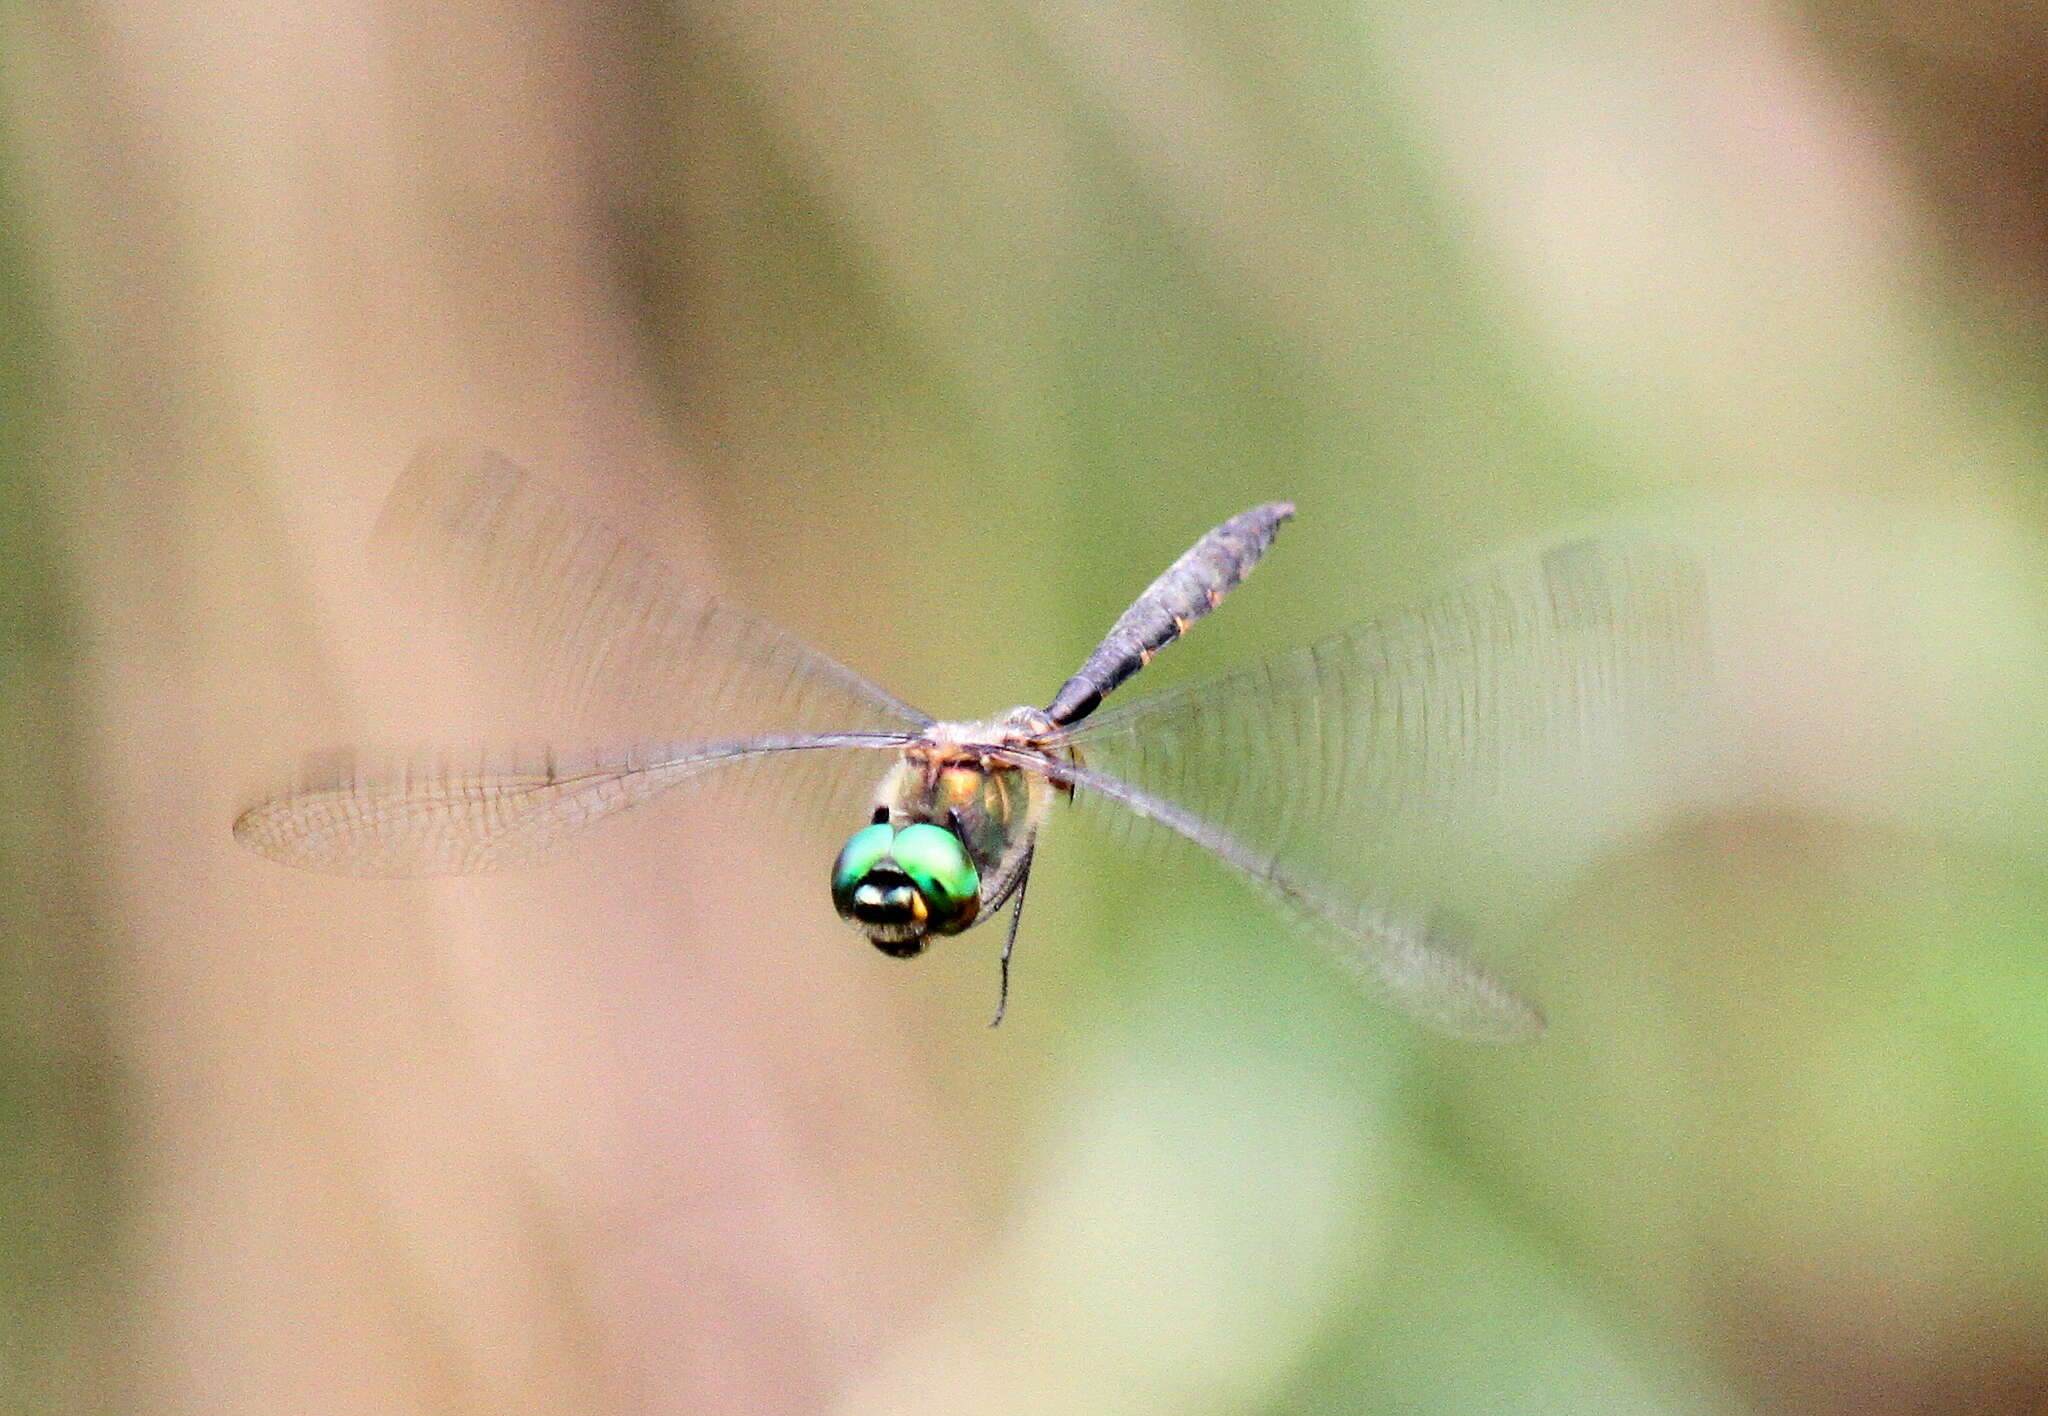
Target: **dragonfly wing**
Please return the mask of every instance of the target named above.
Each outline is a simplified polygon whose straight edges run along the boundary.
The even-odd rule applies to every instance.
[[[901,747],[904,735],[838,734],[766,737],[682,746],[656,746],[571,756],[544,750],[471,756],[465,764],[446,754],[375,764],[350,754],[310,760],[295,787],[249,808],[235,821],[234,834],[248,848],[287,865],[350,876],[418,876],[461,874],[525,866],[608,817],[716,773],[719,779],[748,778],[777,801],[836,806],[840,823],[859,820],[859,802],[882,772],[876,753]]]
[[[1535,1038],[1545,1027],[1541,1014],[1487,969],[1435,935],[1424,920],[1330,894],[1286,871],[1277,861],[1173,803],[1151,795],[1110,774],[1087,767],[1066,766],[1049,775],[1074,788],[1076,802],[1113,804],[1126,820],[1136,818],[1204,848],[1237,869],[1298,921],[1371,991],[1409,1015],[1449,1035],[1476,1041],[1515,1042]]]
[[[487,448],[447,444],[424,449],[399,480],[378,523],[375,548],[408,582],[421,627],[451,629],[452,670],[482,668],[491,675],[493,721],[482,733],[500,742],[570,745],[501,751],[348,752],[314,757],[286,789],[248,809],[235,824],[236,838],[261,854],[293,865],[363,875],[450,874],[523,865],[600,820],[687,782],[768,773],[808,787],[782,799],[799,817],[839,810],[834,829],[847,829],[866,814],[862,801],[878,775],[873,749],[898,748],[928,717],[778,628],[686,583],[631,538],[604,526]],[[827,769],[867,776],[857,796],[816,790]]]
[[[930,718],[774,625],[685,582],[659,557],[591,517],[496,453],[482,447],[437,443],[420,452],[391,493],[376,530],[375,546],[436,598],[452,601],[469,615],[464,627],[483,652],[512,661],[550,740],[578,728],[594,741],[728,740],[754,733],[885,731],[924,726]]]
[[[1440,951],[1415,923],[1439,905],[1431,880],[1448,863],[1432,854],[1460,820],[1516,799],[1570,802],[1543,823],[1591,840],[1654,797],[1668,796],[1693,759],[1686,737],[1699,726],[1710,680],[1702,579],[1692,558],[1676,546],[1580,541],[1496,569],[1423,607],[1265,659],[1229,676],[1177,688],[1109,711],[1073,730],[1072,741],[1084,763],[1177,810],[1238,849],[1231,862],[1329,926],[1377,941],[1374,967],[1408,979],[1408,1009],[1430,1017],[1429,996],[1450,1000],[1473,976],[1462,962],[1432,983]],[[1418,906],[1384,911],[1366,902],[1394,899]]]

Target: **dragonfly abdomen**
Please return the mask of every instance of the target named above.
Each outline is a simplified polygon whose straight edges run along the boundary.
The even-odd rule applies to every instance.
[[[1089,715],[1109,693],[1147,664],[1158,651],[1175,640],[1195,621],[1212,611],[1251,571],[1271,543],[1279,527],[1295,515],[1293,503],[1266,503],[1229,519],[1205,535],[1167,569],[1131,605],[1047,707],[1046,714],[1056,726],[1070,726]]]

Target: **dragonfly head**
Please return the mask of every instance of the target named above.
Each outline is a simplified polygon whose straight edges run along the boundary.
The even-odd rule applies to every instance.
[[[834,864],[831,881],[834,904],[841,916],[862,930],[880,950],[895,957],[911,957],[923,951],[929,935],[958,933],[973,923],[980,907],[980,877],[958,834],[939,826],[918,822],[898,829],[886,821],[864,827],[849,839]]]

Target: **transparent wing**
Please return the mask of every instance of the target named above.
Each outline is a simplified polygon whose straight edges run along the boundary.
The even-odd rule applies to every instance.
[[[1521,1037],[1541,1026],[1537,1014],[1480,968],[1435,940],[1425,922],[1436,908],[1429,877],[1452,863],[1426,858],[1454,819],[1482,814],[1519,792],[1535,793],[1583,839],[1610,833],[1630,811],[1663,794],[1689,757],[1682,739],[1697,726],[1709,679],[1702,580],[1692,559],[1678,547],[1576,542],[1495,570],[1421,608],[1272,657],[1221,679],[1187,685],[1109,711],[1072,734],[1083,764],[1181,819],[1172,820],[1083,781],[1077,801],[1119,802],[1115,815],[1150,820],[1213,850],[1291,908],[1409,1012],[1460,1035]]]
[[[867,796],[886,765],[879,754],[901,746],[904,735],[838,734],[634,748],[564,756],[544,748],[507,753],[425,754],[376,764],[349,752],[307,762],[298,785],[245,811],[234,824],[235,838],[257,853],[291,866],[361,876],[417,876],[461,874],[528,865],[609,817],[712,774],[779,803],[802,802],[808,814],[857,825]]]
[[[899,747],[928,717],[776,627],[687,584],[630,538],[598,523],[488,449],[441,444],[424,450],[399,480],[379,521],[374,545],[419,595],[422,626],[452,609],[464,664],[485,666],[506,698],[504,740],[533,746],[385,754],[353,750],[310,757],[290,784],[245,811],[235,823],[236,839],[263,855],[296,866],[363,875],[449,874],[521,865],[618,811],[703,778],[772,774],[797,813],[821,812],[829,795],[843,825],[866,791],[837,792],[842,778],[881,775],[875,750]]]
[[[1077,801],[1114,805],[1123,820],[1143,821],[1200,846],[1237,869],[1320,941],[1333,946],[1337,957],[1371,992],[1415,1018],[1451,1036],[1486,1042],[1522,1042],[1542,1033],[1544,1017],[1483,966],[1438,938],[1424,918],[1327,892],[1294,875],[1271,857],[1171,802],[1137,788],[1107,772],[1072,764],[1049,764],[1045,775],[1073,790]]]
[[[773,625],[688,584],[630,537],[596,521],[489,448],[441,443],[422,450],[394,488],[378,524],[374,544],[400,569],[470,614],[470,630],[487,651],[516,656],[537,715],[556,725],[623,728],[634,740],[730,740],[753,734],[900,730],[929,723],[929,717]]]

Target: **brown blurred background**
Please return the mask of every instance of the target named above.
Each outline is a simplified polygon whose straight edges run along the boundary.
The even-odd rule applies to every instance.
[[[12,971],[0,1072],[0,1405],[19,1411],[174,1413],[2028,1412],[2048,1410],[2048,662],[2041,559],[2047,18],[2033,5],[1236,5],[168,4],[46,2],[6,10],[6,182],[0,189],[0,655],[0,925]],[[1403,602],[1496,548],[1595,524],[1677,528],[1708,551],[1748,755],[1725,800],[1514,903],[1514,967],[1554,1018],[1544,1043],[1500,1052],[1436,1043],[1358,999],[1230,894],[1079,839],[1044,854],[1010,1022],[987,1034],[993,955],[980,934],[905,968],[822,918],[824,860],[702,813],[647,814],[544,871],[441,883],[333,881],[237,852],[226,827],[250,789],[301,750],[394,731],[453,738],[491,710],[420,651],[361,550],[383,492],[423,439],[454,434],[504,447],[711,583],[942,716],[1044,700],[1134,590],[1204,527],[1257,499],[1292,496],[1305,511],[1258,582],[1156,672],[1190,675]],[[1565,851],[1538,822],[1518,844],[1536,861]]]

